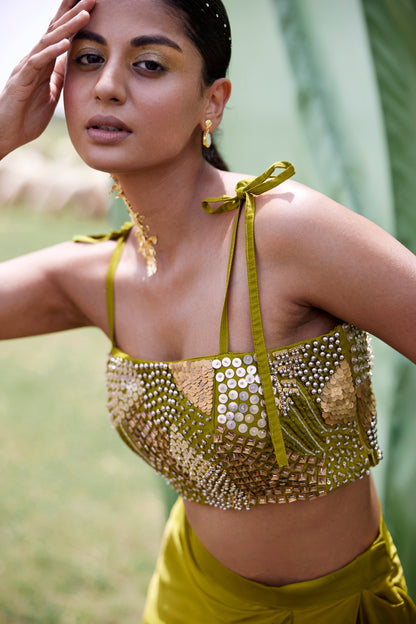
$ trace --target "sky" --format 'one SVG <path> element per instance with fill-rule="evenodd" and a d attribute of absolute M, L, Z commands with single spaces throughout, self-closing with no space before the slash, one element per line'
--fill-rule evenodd
<path fill-rule="evenodd" d="M 8 77 L 15 66 L 31 49 L 41 37 L 46 30 L 50 21 L 54 16 L 60 4 L 59 0 L 0 0 L 2 20 L 0 39 L 0 89 L 2 90 Z"/>

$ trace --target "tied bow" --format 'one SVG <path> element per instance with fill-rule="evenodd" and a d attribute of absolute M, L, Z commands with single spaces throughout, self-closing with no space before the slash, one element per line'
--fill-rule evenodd
<path fill-rule="evenodd" d="M 205 211 L 210 214 L 218 214 L 231 211 L 240 208 L 243 201 L 246 201 L 247 207 L 254 208 L 254 195 L 259 195 L 277 186 L 294 175 L 295 171 L 294 166 L 289 162 L 285 161 L 281 161 L 275 163 L 266 171 L 260 176 L 247 178 L 239 181 L 236 186 L 236 195 L 233 197 L 225 195 L 217 198 L 208 198 L 202 202 L 202 206 Z M 273 175 L 276 169 L 283 169 L 283 171 L 277 175 Z M 220 203 L 220 206 L 212 207 L 211 204 L 217 204 Z"/>

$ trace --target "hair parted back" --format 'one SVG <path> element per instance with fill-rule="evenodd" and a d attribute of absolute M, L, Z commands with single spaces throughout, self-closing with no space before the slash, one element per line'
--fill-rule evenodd
<path fill-rule="evenodd" d="M 200 53 L 203 63 L 202 79 L 207 86 L 211 85 L 218 79 L 226 76 L 231 57 L 232 40 L 230 26 L 226 10 L 221 0 L 162 0 L 163 4 L 177 16 L 178 12 L 183 19 L 183 25 L 186 33 Z M 211 164 L 220 169 L 227 170 L 227 166 L 213 144 L 208 148 L 202 147 L 204 158 Z"/>

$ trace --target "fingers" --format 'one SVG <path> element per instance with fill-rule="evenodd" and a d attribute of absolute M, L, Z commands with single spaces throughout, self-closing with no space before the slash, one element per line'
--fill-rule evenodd
<path fill-rule="evenodd" d="M 33 49 L 29 55 L 21 62 L 12 74 L 20 73 L 21 86 L 25 87 L 43 80 L 43 73 L 45 72 L 50 74 L 53 69 L 56 58 L 69 50 L 70 44 L 70 40 L 78 31 L 86 26 L 90 18 L 89 10 L 93 8 L 95 4 L 95 0 L 81 0 L 77 5 L 64 12 L 62 16 L 56 21 L 52 21 L 48 30 L 37 45 Z M 57 15 L 66 8 L 74 4 L 74 0 L 64 0 Z"/>
<path fill-rule="evenodd" d="M 60 56 L 56 62 L 54 71 L 51 78 L 50 85 L 51 98 L 53 103 L 57 103 L 64 83 L 65 74 L 66 54 Z"/>
<path fill-rule="evenodd" d="M 25 81 L 27 83 L 31 81 L 33 70 L 39 71 L 48 65 L 60 55 L 64 53 L 69 49 L 70 43 L 69 41 L 78 31 L 86 26 L 90 18 L 90 11 L 94 8 L 96 0 L 80 0 L 78 3 L 73 0 L 64 0 L 61 5 L 55 17 L 50 24 L 47 31 L 40 41 L 32 50 L 14 69 L 11 75 L 11 79 L 22 72 L 29 74 Z"/>
<path fill-rule="evenodd" d="M 90 18 L 90 10 L 95 6 L 95 0 L 81 0 L 74 8 L 66 12 L 57 20 L 52 21 L 47 31 L 38 44 L 33 48 L 32 53 L 36 54 L 49 45 L 53 45 L 64 39 L 69 39 L 87 24 Z"/>
<path fill-rule="evenodd" d="M 20 71 L 20 85 L 24 88 L 34 84 L 36 82 L 41 83 L 44 78 L 43 73 L 50 74 L 53 68 L 56 59 L 63 54 L 69 49 L 70 45 L 69 39 L 63 39 L 57 43 L 49 46 L 36 54 L 30 55 L 25 61 L 23 66 Z"/>
<path fill-rule="evenodd" d="M 0 114 L 2 131 L 0 135 L 0 157 L 6 154 L 40 135 L 48 124 L 58 101 L 64 80 L 64 66 L 66 53 L 70 47 L 72 37 L 89 23 L 90 13 L 95 5 L 95 0 L 63 0 L 56 15 L 42 39 L 35 47 L 18 65 L 13 72 L 0 96 Z"/>
<path fill-rule="evenodd" d="M 91 11 L 95 4 L 95 0 L 63 0 L 55 16 L 51 22 L 50 27 L 57 23 L 66 13 L 71 13 L 74 15 L 81 10 Z"/>

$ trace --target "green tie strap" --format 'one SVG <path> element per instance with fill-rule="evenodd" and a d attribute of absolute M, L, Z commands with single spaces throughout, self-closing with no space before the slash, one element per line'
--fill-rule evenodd
<path fill-rule="evenodd" d="M 284 160 L 273 164 L 268 170 L 259 177 L 245 179 L 238 182 L 236 188 L 236 196 L 232 197 L 224 195 L 218 198 L 210 198 L 201 203 L 204 210 L 210 214 L 218 214 L 240 209 L 244 201 L 246 205 L 245 214 L 245 241 L 251 322 L 254 345 L 269 425 L 270 432 L 275 453 L 279 466 L 284 466 L 288 465 L 287 455 L 273 389 L 268 356 L 265 343 L 261 314 L 255 251 L 254 227 L 255 207 L 254 195 L 259 195 L 274 188 L 294 175 L 295 170 L 292 164 Z M 228 323 L 227 304 L 229 277 L 235 245 L 235 232 L 234 230 L 232 248 L 228 271 L 226 292 L 221 323 L 220 342 L 220 352 L 228 351 Z M 276 169 L 284 169 L 277 175 L 273 175 Z M 213 208 L 211 204 L 221 204 Z"/>
<path fill-rule="evenodd" d="M 202 206 L 207 213 L 212 214 L 217 214 L 231 211 L 241 206 L 242 202 L 250 203 L 254 205 L 254 195 L 259 195 L 274 188 L 295 174 L 294 166 L 289 162 L 285 161 L 281 161 L 275 163 L 266 171 L 260 176 L 247 178 L 238 182 L 236 186 L 236 196 L 232 197 L 224 195 L 217 198 L 208 198 L 202 202 Z M 276 169 L 284 169 L 279 175 L 272 175 Z M 211 204 L 220 203 L 218 207 L 212 207 Z"/>
<path fill-rule="evenodd" d="M 114 278 L 117 267 L 122 254 L 123 248 L 129 234 L 133 226 L 133 222 L 125 222 L 118 231 L 113 231 L 107 234 L 88 236 L 77 236 L 73 238 L 74 242 L 87 243 L 93 244 L 106 241 L 116 240 L 116 247 L 111 258 L 106 281 L 106 294 L 107 310 L 109 330 L 109 336 L 114 346 L 115 342 L 115 330 L 114 307 Z"/>

